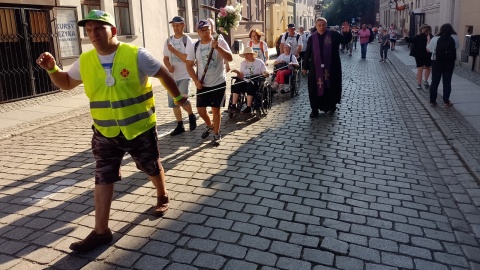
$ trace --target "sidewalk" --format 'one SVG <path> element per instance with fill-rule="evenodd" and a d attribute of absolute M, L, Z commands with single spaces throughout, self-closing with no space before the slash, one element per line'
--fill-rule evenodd
<path fill-rule="evenodd" d="M 452 79 L 452 88 L 451 99 L 454 105 L 455 110 L 459 112 L 480 134 L 480 85 L 474 83 L 463 77 L 459 76 L 459 74 L 466 76 L 474 76 L 480 78 L 480 74 L 472 72 L 468 68 L 466 63 L 462 63 L 463 66 L 455 66 L 455 72 Z M 414 57 L 409 56 L 409 50 L 407 46 L 398 46 L 394 52 L 389 51 L 388 54 L 394 53 L 401 62 L 411 68 L 411 71 L 416 75 L 417 70 Z M 443 86 L 441 81 L 438 91 L 440 97 L 442 96 L 443 90 Z M 416 82 L 412 81 L 412 87 L 416 87 Z M 439 102 L 439 106 L 443 106 L 443 102 Z M 431 75 L 428 82 L 431 83 Z M 437 99 L 441 101 L 441 98 Z"/>

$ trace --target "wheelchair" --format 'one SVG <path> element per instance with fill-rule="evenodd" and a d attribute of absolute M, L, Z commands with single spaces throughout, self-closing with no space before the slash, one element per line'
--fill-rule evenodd
<path fill-rule="evenodd" d="M 271 87 L 269 83 L 263 76 L 259 75 L 256 79 L 254 79 L 249 82 L 240 82 L 241 84 L 246 83 L 255 83 L 258 87 L 252 102 L 252 110 L 258 120 L 263 116 L 267 116 L 268 112 L 272 105 L 272 100 L 273 96 Z M 242 110 L 246 107 L 247 103 L 246 96 L 247 98 L 247 93 L 243 91 L 239 94 L 239 98 L 235 108 L 233 108 L 233 93 L 231 93 L 229 100 L 228 110 L 228 114 L 229 118 L 233 118 L 241 113 Z M 231 77 L 232 81 L 231 85 L 234 85 L 239 78 L 235 76 Z"/>
<path fill-rule="evenodd" d="M 292 74 L 286 76 L 285 81 L 288 81 L 288 84 L 289 85 L 285 84 L 287 89 L 285 91 L 285 86 L 281 93 L 283 94 L 286 93 L 290 93 L 290 97 L 292 98 L 298 96 L 301 82 L 301 67 L 296 67 L 292 69 Z M 274 66 L 274 70 L 271 81 L 273 83 L 275 80 L 276 75 L 277 77 L 278 66 Z"/>

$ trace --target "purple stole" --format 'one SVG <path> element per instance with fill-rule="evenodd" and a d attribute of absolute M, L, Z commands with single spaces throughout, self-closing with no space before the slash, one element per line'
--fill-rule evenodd
<path fill-rule="evenodd" d="M 311 36 L 313 42 L 312 49 L 316 74 L 315 75 L 315 80 L 317 83 L 317 96 L 323 96 L 325 88 L 330 88 L 330 76 L 332 57 L 332 39 L 330 30 L 326 30 L 324 34 L 325 36 L 323 40 L 323 47 L 320 51 L 320 44 L 319 37 L 321 35 L 317 32 Z"/>

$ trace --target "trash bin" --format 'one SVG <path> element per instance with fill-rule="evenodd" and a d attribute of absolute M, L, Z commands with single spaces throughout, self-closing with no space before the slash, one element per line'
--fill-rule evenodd
<path fill-rule="evenodd" d="M 239 54 L 239 53 L 243 52 L 244 48 L 244 46 L 242 40 L 234 40 L 234 47 L 233 45 L 234 52 L 235 54 Z"/>

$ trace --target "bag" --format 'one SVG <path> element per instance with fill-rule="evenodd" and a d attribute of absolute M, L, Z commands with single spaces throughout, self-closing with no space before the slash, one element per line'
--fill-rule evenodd
<path fill-rule="evenodd" d="M 368 29 L 370 33 L 369 39 L 369 43 L 372 43 L 373 42 L 375 37 L 374 34 L 374 33 L 372 29 Z"/>
<path fill-rule="evenodd" d="M 413 57 L 415 57 L 415 49 L 416 51 L 415 44 L 413 43 L 411 43 L 410 47 L 410 51 L 409 55 Z"/>
<path fill-rule="evenodd" d="M 435 58 L 437 61 L 446 62 L 454 62 L 456 59 L 456 52 L 455 43 L 454 39 L 450 36 L 442 36 L 438 39 L 435 54 Z"/>

